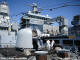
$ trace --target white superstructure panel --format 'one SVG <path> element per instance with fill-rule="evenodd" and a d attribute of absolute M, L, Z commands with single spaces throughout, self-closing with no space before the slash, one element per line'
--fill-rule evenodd
<path fill-rule="evenodd" d="M 13 47 L 15 47 L 16 43 L 16 39 L 15 32 L 10 32 L 6 30 L 0 30 L 0 35 L 1 39 L 0 37 L 1 43 L 0 41 L 1 47 L 7 47 L 6 45 L 8 45 L 8 47 Z"/>
<path fill-rule="evenodd" d="M 16 45 L 17 48 L 33 48 L 32 41 L 32 30 L 29 28 L 26 28 L 22 29 L 19 31 L 18 32 Z"/>
<path fill-rule="evenodd" d="M 30 23 L 32 24 L 36 24 L 40 25 L 44 24 L 44 20 L 37 19 L 31 18 Z"/>

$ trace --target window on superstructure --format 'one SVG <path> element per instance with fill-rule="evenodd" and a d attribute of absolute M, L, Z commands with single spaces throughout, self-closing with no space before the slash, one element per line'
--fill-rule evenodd
<path fill-rule="evenodd" d="M 39 19 L 38 15 L 36 18 Z"/>
<path fill-rule="evenodd" d="M 75 20 L 79 20 L 79 16 L 75 16 L 74 19 Z"/>
<path fill-rule="evenodd" d="M 21 28 L 25 28 L 26 26 L 26 19 L 22 19 L 20 24 L 21 26 Z"/>
<path fill-rule="evenodd" d="M 37 19 L 40 19 L 40 17 L 37 17 Z"/>
<path fill-rule="evenodd" d="M 42 19 L 42 17 L 39 18 Z"/>
<path fill-rule="evenodd" d="M 47 20 L 47 18 L 44 19 Z"/>
<path fill-rule="evenodd" d="M 44 18 L 44 20 L 47 20 L 47 18 Z"/>
<path fill-rule="evenodd" d="M 54 40 L 55 42 L 55 44 L 59 44 L 61 42 L 58 40 Z"/>
<path fill-rule="evenodd" d="M 73 40 L 63 40 L 63 44 L 66 45 L 73 45 Z"/>
<path fill-rule="evenodd" d="M 43 20 L 44 20 L 43 16 L 42 19 Z"/>
<path fill-rule="evenodd" d="M 76 46 L 80 46 L 80 40 L 75 40 L 74 43 Z"/>
<path fill-rule="evenodd" d="M 31 17 L 29 14 L 28 17 Z"/>
<path fill-rule="evenodd" d="M 39 19 L 43 20 L 47 20 L 48 18 L 36 16 L 30 15 L 26 15 L 29 17 Z"/>
<path fill-rule="evenodd" d="M 29 19 L 27 19 L 26 22 L 29 23 Z"/>

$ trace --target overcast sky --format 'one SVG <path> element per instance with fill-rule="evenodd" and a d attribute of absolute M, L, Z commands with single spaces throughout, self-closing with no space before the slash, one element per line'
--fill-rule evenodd
<path fill-rule="evenodd" d="M 16 15 L 22 12 L 28 12 L 26 11 L 33 9 L 28 5 L 31 5 L 33 3 L 37 3 L 40 8 L 44 9 L 55 8 L 61 6 L 65 4 L 72 4 L 70 5 L 74 4 L 73 5 L 79 4 L 78 5 L 80 4 L 80 0 L 6 0 L 9 6 L 10 10 L 10 14 L 11 16 Z M 52 11 L 46 10 L 42 11 L 41 15 L 42 14 L 43 15 L 47 15 L 47 13 L 50 17 L 54 18 L 58 16 L 64 16 L 67 20 L 68 18 L 69 26 L 71 26 L 71 22 L 73 18 L 73 16 L 78 15 L 80 14 L 80 6 L 69 6 L 67 7 L 66 7 L 55 9 Z M 14 16 L 12 20 L 16 20 L 19 24 L 21 16 L 22 15 L 19 15 L 16 17 Z"/>

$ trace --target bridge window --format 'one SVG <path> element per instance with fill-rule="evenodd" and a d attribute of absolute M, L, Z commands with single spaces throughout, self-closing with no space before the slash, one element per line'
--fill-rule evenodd
<path fill-rule="evenodd" d="M 75 40 L 74 43 L 76 46 L 80 46 L 80 40 Z"/>
<path fill-rule="evenodd" d="M 55 42 L 55 44 L 59 44 L 60 43 L 59 40 L 54 40 Z"/>
<path fill-rule="evenodd" d="M 73 45 L 73 40 L 63 40 L 63 44 L 66 45 Z"/>
<path fill-rule="evenodd" d="M 27 15 L 28 17 L 33 18 L 45 20 L 48 20 L 49 18 L 42 17 L 30 15 Z"/>

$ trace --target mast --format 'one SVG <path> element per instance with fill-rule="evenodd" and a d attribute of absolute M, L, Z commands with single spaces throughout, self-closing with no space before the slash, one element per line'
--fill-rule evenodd
<path fill-rule="evenodd" d="M 32 10 L 33 8 L 32 12 L 36 14 L 38 14 L 39 13 L 37 4 L 35 3 L 32 4 Z"/>

